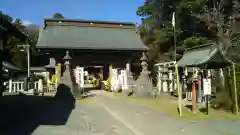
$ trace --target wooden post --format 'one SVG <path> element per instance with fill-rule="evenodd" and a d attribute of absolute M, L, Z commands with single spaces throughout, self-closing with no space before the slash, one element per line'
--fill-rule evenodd
<path fill-rule="evenodd" d="M 42 79 L 39 79 L 38 84 L 38 89 L 37 87 L 38 91 L 39 92 L 43 92 L 43 84 Z"/>
<path fill-rule="evenodd" d="M 109 78 L 112 78 L 112 71 L 113 67 L 110 63 L 109 68 Z"/>
<path fill-rule="evenodd" d="M 9 84 L 9 93 L 13 92 L 12 91 L 12 80 L 10 78 L 9 82 L 8 86 Z"/>
<path fill-rule="evenodd" d="M 19 85 L 21 83 L 17 82 L 16 84 L 16 88 L 18 92 L 20 90 Z"/>
<path fill-rule="evenodd" d="M 158 69 L 158 93 L 161 94 L 162 88 L 161 74 L 161 66 L 159 64 Z"/>
<path fill-rule="evenodd" d="M 233 79 L 231 80 L 233 80 L 233 84 L 234 96 L 234 102 L 235 112 L 238 116 L 238 107 L 239 109 L 238 104 L 238 98 L 237 91 L 236 78 L 235 63 L 233 63 L 232 66 L 233 73 L 232 71 L 233 75 Z"/>
<path fill-rule="evenodd" d="M 24 82 L 21 82 L 20 85 L 21 88 L 20 89 L 22 92 L 24 89 Z"/>
<path fill-rule="evenodd" d="M 206 112 L 208 116 L 209 112 L 209 104 L 208 101 L 209 103 L 209 99 L 208 96 L 210 95 L 206 95 Z"/>
<path fill-rule="evenodd" d="M 99 75 L 100 77 L 100 87 L 102 91 L 104 87 L 102 86 L 104 86 L 102 80 L 103 82 L 103 75 L 104 77 L 103 72 L 103 66 L 102 68 L 101 66 Z"/>
<path fill-rule="evenodd" d="M 126 67 L 126 68 L 128 75 L 130 74 L 131 70 L 131 66 L 130 62 L 127 62 Z"/>
<path fill-rule="evenodd" d="M 194 80 L 192 83 L 192 112 L 195 113 L 196 113 L 196 86 Z"/>
<path fill-rule="evenodd" d="M 16 92 L 16 83 L 12 83 L 13 85 L 13 92 Z"/>

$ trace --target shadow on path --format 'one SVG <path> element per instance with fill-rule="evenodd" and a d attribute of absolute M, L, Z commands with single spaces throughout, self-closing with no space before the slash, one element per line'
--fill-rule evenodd
<path fill-rule="evenodd" d="M 95 91 L 100 91 L 94 87 L 84 87 L 82 92 L 81 92 L 83 100 L 84 98 L 88 98 L 95 97 L 96 96 Z"/>
<path fill-rule="evenodd" d="M 75 107 L 75 99 L 70 89 L 67 85 L 63 84 L 59 84 L 56 95 L 54 97 L 38 96 L 28 96 L 24 95 L 6 96 L 0 98 L 0 135 L 28 135 L 32 134 L 37 127 L 41 125 L 65 125 L 72 111 Z"/>

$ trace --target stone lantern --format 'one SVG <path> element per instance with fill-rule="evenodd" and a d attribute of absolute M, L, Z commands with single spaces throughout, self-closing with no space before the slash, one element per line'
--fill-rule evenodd
<path fill-rule="evenodd" d="M 77 88 L 75 84 L 74 86 L 75 82 L 73 80 L 73 75 L 70 64 L 72 64 L 69 62 L 73 59 L 72 58 L 69 54 L 69 51 L 66 51 L 66 55 L 63 57 L 65 68 L 62 79 L 62 83 L 63 83 L 69 87 L 71 91 L 71 93 L 75 96 L 73 97 L 77 98 L 75 97 L 80 98 L 82 97 L 80 92 L 80 88 L 79 90 L 78 87 Z"/>
<path fill-rule="evenodd" d="M 65 64 L 64 62 L 65 65 L 70 64 L 70 60 L 72 60 L 71 56 L 69 55 L 69 51 L 66 51 L 66 55 L 64 56 L 63 60 L 65 60 Z"/>
<path fill-rule="evenodd" d="M 66 54 L 63 59 L 65 62 L 64 61 L 65 69 L 65 73 L 67 69 L 69 72 L 70 67 L 69 69 L 70 66 L 70 62 L 72 59 L 70 55 L 69 56 L 69 51 L 66 51 Z"/>
<path fill-rule="evenodd" d="M 148 69 L 147 58 L 145 53 L 144 52 L 140 60 L 143 62 L 141 62 L 142 70 L 140 74 L 139 79 L 137 81 L 137 89 L 136 96 L 143 97 L 148 97 L 152 96 L 152 85 L 151 81 L 149 77 L 150 71 Z"/>
<path fill-rule="evenodd" d="M 144 52 L 140 60 L 141 62 L 142 60 L 141 64 L 142 68 L 141 76 L 144 76 L 144 79 L 148 79 L 149 81 L 149 77 L 150 71 L 148 71 L 148 67 L 146 54 Z"/>

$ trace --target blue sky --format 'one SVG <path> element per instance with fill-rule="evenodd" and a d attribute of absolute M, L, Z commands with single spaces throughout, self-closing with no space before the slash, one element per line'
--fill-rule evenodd
<path fill-rule="evenodd" d="M 14 18 L 19 18 L 23 20 L 27 23 L 42 24 L 43 22 L 43 18 L 51 17 L 54 13 L 59 12 L 63 14 L 67 18 L 81 19 L 94 20 L 103 20 L 122 21 L 139 22 L 140 18 L 136 15 L 136 11 L 137 7 L 143 4 L 145 0 L 1 0 L 0 8 L 3 12 L 8 14 Z"/>

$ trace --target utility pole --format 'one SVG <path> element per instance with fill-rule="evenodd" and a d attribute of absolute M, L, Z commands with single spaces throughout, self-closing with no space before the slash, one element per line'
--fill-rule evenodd
<path fill-rule="evenodd" d="M 237 90 L 236 77 L 236 73 L 235 69 L 236 71 L 235 63 L 232 63 L 232 73 L 233 79 L 232 78 L 233 82 L 234 97 L 234 104 L 235 112 L 238 116 L 238 109 L 239 111 L 238 107 L 239 109 L 238 102 L 238 97 Z"/>

